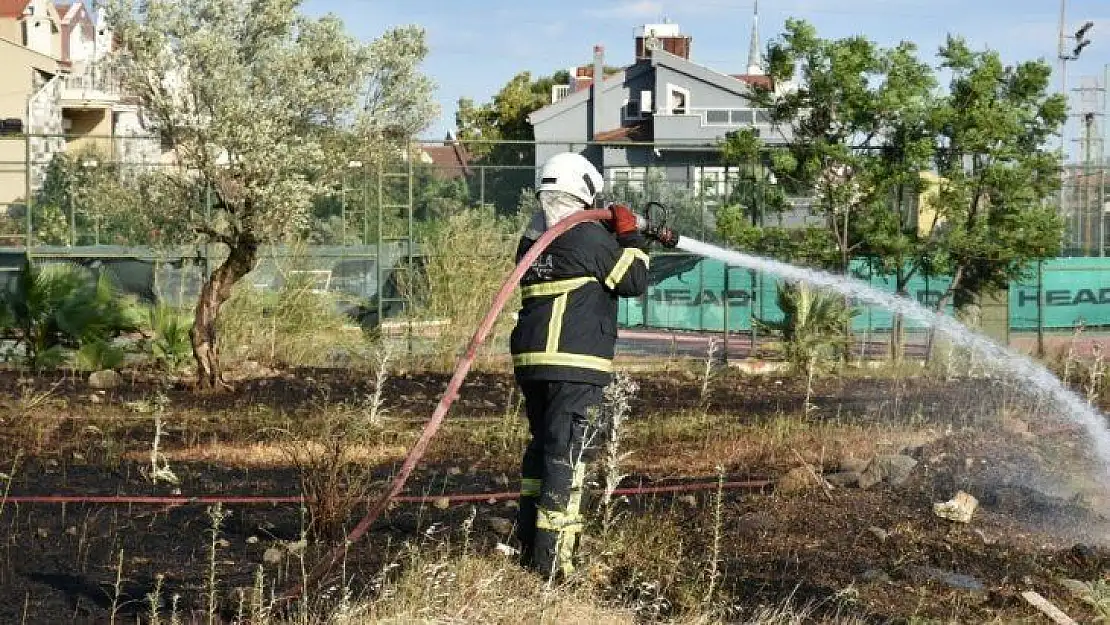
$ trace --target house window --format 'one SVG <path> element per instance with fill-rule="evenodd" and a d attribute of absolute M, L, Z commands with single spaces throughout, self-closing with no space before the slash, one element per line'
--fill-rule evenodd
<path fill-rule="evenodd" d="M 647 175 L 647 168 L 643 167 L 613 167 L 606 170 L 606 174 L 611 190 L 616 194 L 630 190 L 643 191 Z"/>
<path fill-rule="evenodd" d="M 688 90 L 674 85 L 668 85 L 668 113 L 672 115 L 685 115 L 689 111 L 690 101 L 690 94 Z"/>
<path fill-rule="evenodd" d="M 706 124 L 716 126 L 729 125 L 730 121 L 730 111 L 726 109 L 710 109 L 706 111 Z"/>
<path fill-rule="evenodd" d="M 694 169 L 694 190 L 698 197 L 706 199 L 707 205 L 717 205 L 728 196 L 730 188 L 730 178 L 729 173 L 724 166 L 701 166 Z"/>
<path fill-rule="evenodd" d="M 645 118 L 641 112 L 641 102 L 637 99 L 628 99 L 625 103 L 623 113 L 623 120 L 639 120 Z"/>
<path fill-rule="evenodd" d="M 753 121 L 753 111 L 746 109 L 735 109 L 730 112 L 730 120 L 732 125 L 750 125 Z"/>

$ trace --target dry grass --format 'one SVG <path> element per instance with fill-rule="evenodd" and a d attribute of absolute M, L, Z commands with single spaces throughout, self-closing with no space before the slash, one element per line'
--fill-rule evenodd
<path fill-rule="evenodd" d="M 731 468 L 795 466 L 794 449 L 807 461 L 817 466 L 831 466 L 846 457 L 867 458 L 883 453 L 894 453 L 904 448 L 917 446 L 936 439 L 942 434 L 928 426 L 898 425 L 857 425 L 807 421 L 802 415 L 779 415 L 762 423 L 738 424 L 736 415 L 720 414 L 671 413 L 655 415 L 632 424 L 629 449 L 666 449 L 666 454 L 634 453 L 628 461 L 628 468 L 640 473 L 669 475 L 712 474 L 719 463 Z"/>
<path fill-rule="evenodd" d="M 399 579 L 384 589 L 382 599 L 366 606 L 366 614 L 343 621 L 350 624 L 455 623 L 519 624 L 524 623 L 595 623 L 601 625 L 633 624 L 637 621 L 631 610 L 598 604 L 586 586 L 547 588 L 540 578 L 518 567 L 511 558 L 495 555 L 484 556 L 464 555 L 426 560 L 418 558 Z"/>
<path fill-rule="evenodd" d="M 326 447 L 317 441 L 299 441 L 279 443 L 266 442 L 249 443 L 215 442 L 205 443 L 187 448 L 163 451 L 162 455 L 168 460 L 176 462 L 207 462 L 247 468 L 269 468 L 289 466 L 289 447 L 295 444 L 306 458 L 318 459 L 326 453 Z M 372 465 L 377 465 L 395 461 L 404 457 L 409 449 L 403 445 L 378 445 L 356 444 L 349 447 L 348 456 L 352 461 Z M 150 452 L 132 451 L 123 455 L 123 459 L 143 461 Z"/>

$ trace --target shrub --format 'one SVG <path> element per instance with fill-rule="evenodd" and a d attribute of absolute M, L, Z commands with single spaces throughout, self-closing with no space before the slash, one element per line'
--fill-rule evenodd
<path fill-rule="evenodd" d="M 423 271 L 404 286 L 414 301 L 419 302 L 416 317 L 428 320 L 447 320 L 450 325 L 440 337 L 440 345 L 435 345 L 435 351 L 452 357 L 463 348 L 488 310 L 494 296 L 514 265 L 514 256 L 523 219 L 531 215 L 510 218 L 494 216 L 488 209 L 471 209 L 446 218 L 428 232 L 422 246 L 427 252 Z M 486 344 L 495 346 L 499 337 L 504 336 L 510 316 L 504 315 L 500 324 L 495 328 Z M 518 306 L 515 298 L 506 306 L 505 311 L 515 311 Z"/>
<path fill-rule="evenodd" d="M 783 319 L 776 321 L 756 320 L 761 327 L 782 336 L 784 343 L 784 356 L 796 370 L 811 375 L 826 363 L 834 361 L 842 355 L 848 346 L 847 328 L 852 318 L 858 314 L 858 310 L 847 306 L 843 297 L 834 293 L 818 290 L 804 283 L 780 284 L 777 291 L 777 305 L 784 315 Z"/>
<path fill-rule="evenodd" d="M 180 311 L 169 305 L 163 303 L 149 308 L 147 320 L 152 337 L 148 342 L 148 351 L 151 357 L 158 366 L 168 373 L 176 373 L 191 358 L 192 350 L 189 332 L 192 326 L 192 315 Z"/>
<path fill-rule="evenodd" d="M 65 349 L 74 349 L 98 343 L 105 343 L 125 332 L 135 330 L 138 325 L 133 303 L 119 296 L 106 273 L 102 272 L 96 278 L 88 269 L 70 264 L 34 265 L 27 259 L 17 277 L 13 290 L 4 295 L 2 306 L 15 334 L 17 345 L 23 348 L 27 364 L 38 369 L 58 365 L 64 359 Z M 86 357 L 98 352 L 107 355 L 102 347 L 87 347 Z"/>

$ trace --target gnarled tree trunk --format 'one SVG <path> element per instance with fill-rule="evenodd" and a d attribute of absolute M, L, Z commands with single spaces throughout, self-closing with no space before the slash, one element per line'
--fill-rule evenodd
<path fill-rule="evenodd" d="M 202 287 L 196 307 L 193 326 L 190 333 L 194 356 L 197 366 L 197 387 L 203 390 L 212 390 L 225 386 L 222 380 L 217 339 L 216 321 L 221 307 L 230 298 L 234 285 L 254 268 L 258 251 L 258 243 L 253 237 L 242 235 L 227 242 L 230 249 L 227 259 L 215 270 Z"/>

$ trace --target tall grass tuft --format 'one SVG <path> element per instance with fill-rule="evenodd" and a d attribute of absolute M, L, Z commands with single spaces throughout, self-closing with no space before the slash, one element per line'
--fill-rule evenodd
<path fill-rule="evenodd" d="M 516 218 L 500 218 L 483 209 L 472 209 L 449 217 L 429 232 L 421 245 L 428 252 L 422 272 L 411 277 L 402 287 L 417 304 L 414 314 L 418 321 L 448 322 L 431 346 L 432 353 L 447 355 L 444 361 L 430 364 L 450 367 L 454 362 L 454 358 L 464 347 L 488 309 L 496 292 L 513 267 L 518 238 L 523 224 Z M 511 325 L 511 314 L 504 314 L 490 335 L 484 354 L 503 352 L 502 343 Z M 517 295 L 504 309 L 513 312 L 519 307 Z"/>

